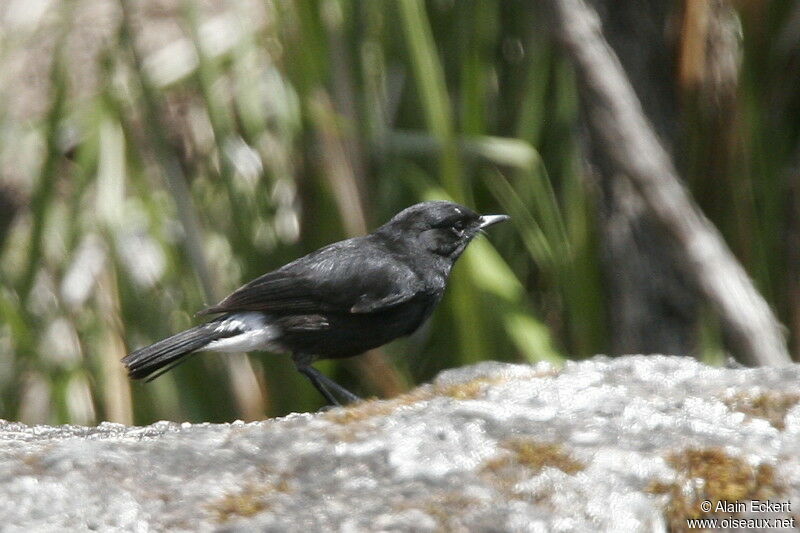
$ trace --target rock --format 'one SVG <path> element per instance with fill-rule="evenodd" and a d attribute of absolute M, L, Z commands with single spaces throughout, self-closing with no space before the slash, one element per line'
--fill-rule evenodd
<path fill-rule="evenodd" d="M 748 369 L 711 368 L 687 357 L 632 356 L 617 358 L 598 357 L 558 369 L 543 363 L 535 366 L 489 363 L 443 372 L 435 382 L 392 400 L 366 402 L 317 414 L 298 414 L 257 423 L 205 424 L 157 423 L 143 428 L 104 423 L 97 427 L 45 427 L 0 421 L 0 520 L 4 531 L 124 530 L 137 531 L 453 531 L 650 531 L 687 529 L 685 517 L 793 520 L 792 501 L 800 505 L 800 393 L 800 367 Z M 779 507 L 722 509 L 705 513 L 698 509 L 703 500 L 743 504 L 752 499 L 769 500 Z"/>

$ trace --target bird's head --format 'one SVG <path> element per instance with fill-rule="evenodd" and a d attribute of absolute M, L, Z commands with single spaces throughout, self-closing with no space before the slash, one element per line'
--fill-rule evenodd
<path fill-rule="evenodd" d="M 455 203 L 443 201 L 430 201 L 413 205 L 403 210 L 376 231 L 394 241 L 401 241 L 454 261 L 459 257 L 471 240 L 483 229 L 496 223 L 509 219 L 508 215 L 479 215 L 470 209 Z"/>

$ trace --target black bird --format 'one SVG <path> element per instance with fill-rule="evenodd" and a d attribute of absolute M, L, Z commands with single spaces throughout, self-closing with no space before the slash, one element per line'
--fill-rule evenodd
<path fill-rule="evenodd" d="M 442 297 L 452 266 L 472 239 L 484 228 L 510 218 L 505 215 L 479 215 L 468 208 L 451 202 L 431 201 L 414 205 L 402 211 L 371 234 L 330 244 L 251 281 L 200 314 L 219 314 L 217 318 L 135 351 L 121 359 L 132 379 L 155 378 L 175 366 L 185 356 L 200 350 L 227 352 L 258 350 L 291 353 L 297 369 L 306 376 L 330 403 L 339 404 L 334 392 L 349 402 L 359 398 L 337 384 L 311 365 L 318 359 L 351 357 L 414 332 L 429 316 Z"/>

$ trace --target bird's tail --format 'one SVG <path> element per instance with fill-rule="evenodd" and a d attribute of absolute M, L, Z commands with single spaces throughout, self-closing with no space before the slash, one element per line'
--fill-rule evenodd
<path fill-rule="evenodd" d="M 225 336 L 208 323 L 191 328 L 133 352 L 122 359 L 122 363 L 126 366 L 129 376 L 134 379 L 141 379 L 146 378 L 147 382 L 154 379 L 180 363 L 184 357 L 203 348 L 213 341 Z"/>

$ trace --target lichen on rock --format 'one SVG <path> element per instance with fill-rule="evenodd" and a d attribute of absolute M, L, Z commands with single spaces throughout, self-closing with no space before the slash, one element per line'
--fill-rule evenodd
<path fill-rule="evenodd" d="M 616 358 L 597 357 L 557 369 L 545 363 L 536 366 L 487 363 L 444 372 L 433 383 L 394 399 L 369 401 L 316 414 L 300 414 L 256 423 L 184 424 L 161 422 L 142 428 L 106 423 L 96 427 L 35 426 L 0 421 L 0 517 L 4 531 L 108 529 L 191 531 L 239 530 L 288 531 L 455 531 L 604 530 L 637 531 L 680 530 L 685 517 L 706 516 L 696 510 L 700 498 L 771 498 L 781 501 L 800 501 L 796 487 L 800 486 L 800 410 L 793 400 L 800 378 L 800 367 L 745 369 L 712 368 L 687 357 L 631 356 Z"/>

